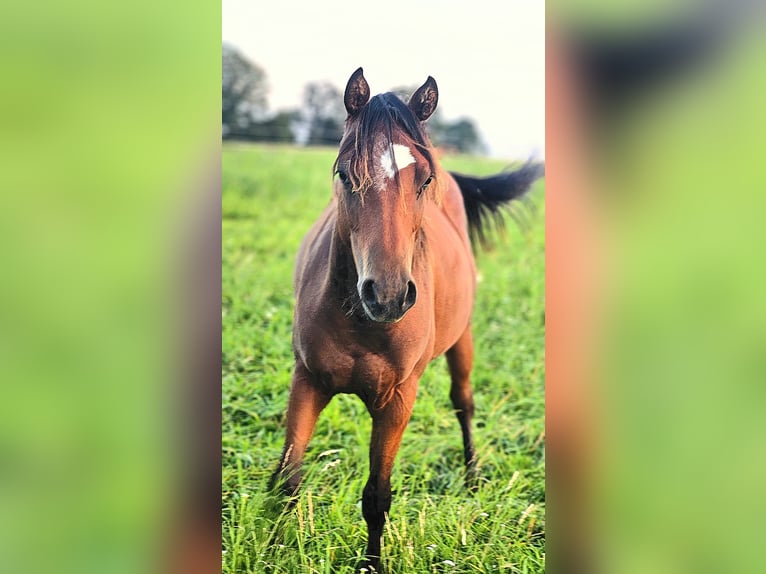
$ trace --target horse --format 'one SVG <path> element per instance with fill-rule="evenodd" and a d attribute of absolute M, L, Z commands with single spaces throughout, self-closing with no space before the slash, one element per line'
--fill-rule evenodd
<path fill-rule="evenodd" d="M 301 480 L 301 465 L 319 414 L 336 393 L 356 394 L 363 401 L 372 419 L 368 478 L 362 495 L 362 512 L 368 531 L 365 565 L 378 572 L 381 558 L 381 535 L 392 502 L 390 473 L 415 401 L 419 378 L 431 361 L 445 353 L 451 380 L 450 396 L 462 432 L 466 481 L 470 488 L 476 488 L 476 458 L 471 429 L 474 406 L 470 377 L 474 353 L 470 322 L 476 286 L 476 271 L 472 242 L 483 242 L 486 225 L 508 201 L 522 197 L 543 171 L 542 164 L 528 162 L 520 168 L 483 179 L 444 171 L 425 130 L 425 122 L 436 110 L 439 89 L 432 76 L 412 94 L 407 103 L 391 92 L 370 97 L 370 89 L 360 66 L 351 76 L 344 91 L 345 129 L 333 167 L 333 199 L 306 235 L 298 250 L 294 278 L 295 306 L 292 341 L 295 360 L 286 417 L 286 437 L 281 457 L 268 485 L 294 500 Z"/>

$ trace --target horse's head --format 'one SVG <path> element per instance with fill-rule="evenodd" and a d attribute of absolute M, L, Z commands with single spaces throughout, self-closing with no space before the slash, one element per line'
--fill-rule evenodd
<path fill-rule="evenodd" d="M 338 201 L 338 228 L 342 237 L 349 242 L 358 278 L 357 289 L 366 315 L 375 322 L 398 322 L 416 302 L 418 287 L 412 273 L 414 257 L 420 237 L 425 203 L 436 187 L 436 165 L 423 124 L 436 108 L 438 96 L 436 83 L 431 77 L 414 92 L 407 105 L 391 92 L 370 98 L 369 87 L 360 68 L 350 77 L 345 91 L 344 102 L 348 115 L 344 134 L 334 168 L 336 174 L 335 191 Z"/>

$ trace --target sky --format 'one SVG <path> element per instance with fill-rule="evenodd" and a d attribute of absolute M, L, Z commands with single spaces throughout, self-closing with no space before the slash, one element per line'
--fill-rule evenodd
<path fill-rule="evenodd" d="M 313 2 L 276 1 L 267 3 L 241 0 L 223 0 L 222 39 L 235 47 L 266 72 L 269 86 L 268 101 L 270 110 L 300 107 L 304 87 L 307 82 L 329 81 L 342 91 L 353 71 L 361 65 L 373 95 L 396 87 L 421 85 L 429 75 L 433 76 L 439 87 L 439 109 L 447 121 L 466 116 L 474 119 L 491 156 L 509 160 L 533 158 L 543 159 L 545 154 L 544 95 L 544 0 L 440 0 L 390 0 L 351 3 L 339 0 L 317 0 Z"/>

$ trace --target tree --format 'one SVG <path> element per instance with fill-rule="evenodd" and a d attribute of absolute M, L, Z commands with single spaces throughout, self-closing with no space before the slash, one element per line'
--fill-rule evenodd
<path fill-rule="evenodd" d="M 484 146 L 480 139 L 478 132 L 473 121 L 467 118 L 461 118 L 452 122 L 448 122 L 441 126 L 441 131 L 438 135 L 439 145 L 449 148 L 453 148 L 462 153 L 481 154 L 484 150 Z"/>
<path fill-rule="evenodd" d="M 293 143 L 295 139 L 294 129 L 296 122 L 299 118 L 299 112 L 296 110 L 289 110 L 285 111 L 281 111 L 272 117 L 263 121 L 251 124 L 247 132 L 249 139 L 285 143 Z"/>
<path fill-rule="evenodd" d="M 224 137 L 243 132 L 254 122 L 265 117 L 267 107 L 266 95 L 267 89 L 266 74 L 262 69 L 248 60 L 234 47 L 224 44 L 222 48 L 222 127 Z"/>
<path fill-rule="evenodd" d="M 306 85 L 304 92 L 303 107 L 301 112 L 305 141 L 306 145 L 338 145 L 343 135 L 346 113 L 343 101 L 343 95 L 336 87 L 327 82 L 314 82 Z"/>

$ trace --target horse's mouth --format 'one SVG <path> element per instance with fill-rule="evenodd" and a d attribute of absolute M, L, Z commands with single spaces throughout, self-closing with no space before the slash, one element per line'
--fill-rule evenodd
<path fill-rule="evenodd" d="M 403 312 L 400 311 L 392 313 L 387 309 L 385 308 L 373 311 L 365 302 L 362 302 L 362 307 L 368 319 L 376 323 L 389 324 L 397 323 L 403 319 L 409 310 L 409 308 Z"/>

